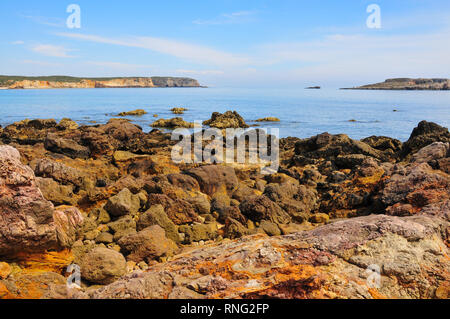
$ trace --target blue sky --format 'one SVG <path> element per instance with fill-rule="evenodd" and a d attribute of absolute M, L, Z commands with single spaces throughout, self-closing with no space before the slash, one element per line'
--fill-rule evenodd
<path fill-rule="evenodd" d="M 392 77 L 450 77 L 450 2 L 446 0 L 413 0 L 331 1 L 271 0 L 249 1 L 224 0 L 158 1 L 149 0 L 109 1 L 102 0 L 40 1 L 23 0 L 19 1 L 1 0 L 0 6 L 0 74 L 19 75 L 127 76 L 148 76 L 159 75 L 195 77 L 203 84 L 214 86 L 268 86 L 277 87 L 302 85 L 347 86 L 379 81 Z M 369 15 L 365 10 L 369 4 L 377 4 L 381 9 L 381 29 L 369 29 L 365 23 Z M 81 9 L 81 29 L 69 29 L 65 23 L 70 14 L 65 11 L 69 4 L 78 4 Z"/>

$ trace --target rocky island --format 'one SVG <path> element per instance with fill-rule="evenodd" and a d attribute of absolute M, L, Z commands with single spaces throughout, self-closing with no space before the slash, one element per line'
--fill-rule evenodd
<path fill-rule="evenodd" d="M 106 124 L 80 127 L 71 120 L 38 119 L 17 122 L 0 129 L 0 298 L 186 298 L 450 298 L 450 292 L 450 134 L 447 128 L 426 121 L 420 122 L 406 142 L 383 136 L 373 136 L 356 141 L 343 134 L 334 135 L 326 133 L 304 139 L 292 137 L 280 139 L 280 169 L 271 175 L 261 175 L 259 168 L 253 165 L 174 164 L 171 160 L 171 135 L 155 129 L 148 133 L 125 119 L 112 119 Z M 223 128 L 247 125 L 237 112 L 213 113 L 207 125 Z M 77 264 L 82 274 L 79 285 L 68 287 L 69 267 Z M 367 279 L 375 268 L 380 272 L 380 283 L 374 287 Z"/>
<path fill-rule="evenodd" d="M 344 88 L 342 89 L 363 90 L 450 90 L 450 79 L 435 78 L 435 79 L 422 79 L 400 78 L 395 78 L 393 79 L 388 79 L 381 83 L 371 84 L 357 87 L 349 88 Z"/>
<path fill-rule="evenodd" d="M 128 77 L 106 78 L 81 78 L 65 76 L 23 77 L 25 76 L 0 76 L 0 88 L 5 89 L 46 89 L 69 88 L 139 88 L 172 87 L 202 87 L 197 80 L 189 78 L 171 77 Z"/>

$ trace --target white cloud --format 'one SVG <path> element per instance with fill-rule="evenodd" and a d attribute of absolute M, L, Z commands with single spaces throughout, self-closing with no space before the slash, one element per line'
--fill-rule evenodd
<path fill-rule="evenodd" d="M 128 70 L 135 70 L 153 68 L 153 66 L 147 65 L 130 64 L 118 62 L 95 61 L 94 61 L 86 61 L 87 64 L 111 69 Z"/>
<path fill-rule="evenodd" d="M 237 11 L 239 12 L 235 12 L 227 14 L 223 14 L 213 19 L 207 20 L 198 19 L 192 22 L 195 24 L 202 25 L 213 25 L 232 24 L 248 22 L 250 21 L 251 16 L 252 16 L 256 13 L 253 11 Z"/>
<path fill-rule="evenodd" d="M 219 75 L 224 74 L 224 71 L 218 70 L 189 70 L 180 69 L 176 70 L 176 72 L 181 74 L 198 75 Z"/>
<path fill-rule="evenodd" d="M 15 41 L 10 44 L 17 45 L 22 45 L 26 43 L 24 41 L 18 40 L 19 41 Z"/>
<path fill-rule="evenodd" d="M 32 51 L 33 51 L 40 54 L 51 57 L 68 58 L 73 57 L 68 54 L 71 50 L 68 49 L 62 46 L 44 44 L 40 44 L 33 47 L 32 46 Z"/>
<path fill-rule="evenodd" d="M 57 35 L 68 38 L 121 46 L 141 48 L 160 53 L 165 54 L 186 60 L 202 64 L 223 65 L 242 65 L 250 62 L 247 58 L 229 53 L 213 49 L 206 46 L 199 45 L 168 39 L 153 37 L 131 37 L 120 39 L 102 37 L 94 35 L 87 35 L 75 33 L 57 33 Z"/>
<path fill-rule="evenodd" d="M 41 16 L 21 15 L 22 18 L 28 19 L 38 24 L 54 27 L 58 27 L 61 28 L 66 26 L 65 21 L 65 20 L 61 18 L 45 17 Z"/>
<path fill-rule="evenodd" d="M 260 49 L 264 52 L 260 59 L 276 65 L 281 64 L 291 65 L 286 75 L 293 78 L 312 79 L 321 79 L 325 81 L 331 78 L 336 79 L 347 80 L 352 78 L 356 81 L 364 79 L 377 77 L 381 79 L 393 76 L 449 77 L 446 71 L 450 70 L 450 44 L 448 40 L 448 32 L 444 31 L 431 34 L 397 35 L 387 35 L 382 33 L 378 35 L 342 35 L 338 34 L 325 37 L 321 40 L 289 43 L 275 43 L 263 45 Z"/>
<path fill-rule="evenodd" d="M 61 66 L 61 64 L 57 63 L 47 62 L 43 61 L 29 60 L 23 60 L 22 63 L 25 64 L 32 64 L 32 65 L 48 67 Z"/>

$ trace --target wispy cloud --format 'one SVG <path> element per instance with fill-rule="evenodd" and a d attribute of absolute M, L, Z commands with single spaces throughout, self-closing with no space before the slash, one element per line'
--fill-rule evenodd
<path fill-rule="evenodd" d="M 20 15 L 21 17 L 32 21 L 35 23 L 48 26 L 61 28 L 66 26 L 66 22 L 65 20 L 61 18 L 47 17 L 42 16 L 24 15 Z"/>
<path fill-rule="evenodd" d="M 73 57 L 68 54 L 71 50 L 66 48 L 62 46 L 53 45 L 45 44 L 40 44 L 33 47 L 32 46 L 32 51 L 33 51 L 42 55 L 49 56 L 49 57 L 68 58 Z"/>
<path fill-rule="evenodd" d="M 10 44 L 17 45 L 21 45 L 25 44 L 25 42 L 20 40 L 18 40 L 13 42 Z"/>
<path fill-rule="evenodd" d="M 57 63 L 47 62 L 43 61 L 29 60 L 23 60 L 22 63 L 25 64 L 29 64 L 38 66 L 51 67 L 60 66 L 63 64 Z"/>
<path fill-rule="evenodd" d="M 257 13 L 254 11 L 239 11 L 237 12 L 230 13 L 226 14 L 223 14 L 215 18 L 211 19 L 204 20 L 200 19 L 194 20 L 193 23 L 199 25 L 215 25 L 230 24 L 243 23 L 251 21 L 252 16 L 253 16 Z"/>
<path fill-rule="evenodd" d="M 120 46 L 140 48 L 160 53 L 165 54 L 185 60 L 202 64 L 223 65 L 241 65 L 249 62 L 248 58 L 211 48 L 206 46 L 188 43 L 169 39 L 153 37 L 140 37 L 114 38 L 110 38 L 93 35 L 89 35 L 76 33 L 57 33 L 56 35 L 63 37 L 87 41 Z"/>
<path fill-rule="evenodd" d="M 130 64 L 118 62 L 97 61 L 87 61 L 86 64 L 95 66 L 104 67 L 109 69 L 126 70 L 136 70 L 153 68 L 153 66 L 147 65 Z"/>
<path fill-rule="evenodd" d="M 319 40 L 313 41 L 286 43 L 273 43 L 262 46 L 260 50 L 263 54 L 262 60 L 271 61 L 274 65 L 282 64 L 291 66 L 285 76 L 313 80 L 328 79 L 353 80 L 358 81 L 376 78 L 383 79 L 389 77 L 403 76 L 412 77 L 447 77 L 445 70 L 450 70 L 450 61 L 446 57 L 450 56 L 450 44 L 448 40 L 448 30 L 444 30 L 440 32 L 409 35 L 388 35 L 381 33 L 380 35 L 354 34 L 343 35 L 339 34 L 326 36 Z"/>
<path fill-rule="evenodd" d="M 179 69 L 175 71 L 180 74 L 193 75 L 219 75 L 224 74 L 224 71 L 218 70 L 189 70 Z"/>

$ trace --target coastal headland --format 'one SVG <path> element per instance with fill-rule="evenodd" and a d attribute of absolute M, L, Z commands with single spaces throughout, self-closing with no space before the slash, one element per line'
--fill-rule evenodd
<path fill-rule="evenodd" d="M 350 88 L 344 88 L 342 89 L 355 90 L 450 90 L 450 79 L 438 78 L 430 79 L 418 78 L 420 79 L 404 78 L 395 78 L 393 79 L 388 79 L 383 82 L 379 83 L 366 85 Z"/>
<path fill-rule="evenodd" d="M 201 87 L 198 81 L 194 79 L 181 77 L 123 77 L 101 78 L 83 78 L 64 76 L 48 76 L 36 77 L 14 76 L 0 76 L 0 88 L 7 89 L 48 89 L 71 88 L 148 88 L 181 87 Z"/>

